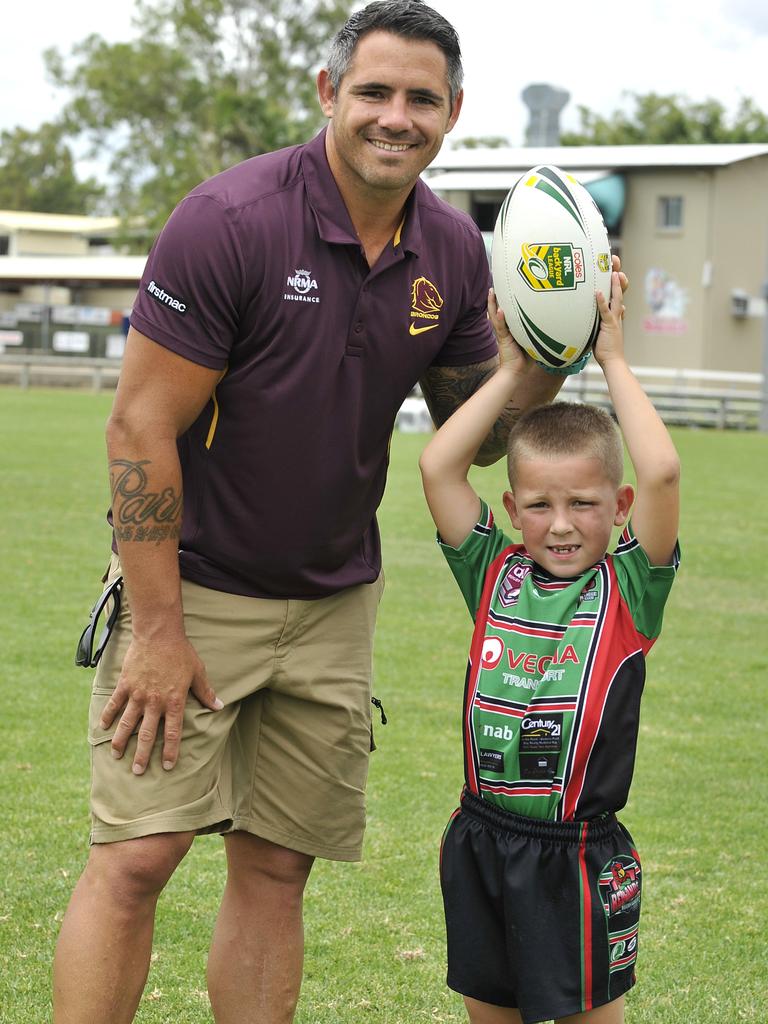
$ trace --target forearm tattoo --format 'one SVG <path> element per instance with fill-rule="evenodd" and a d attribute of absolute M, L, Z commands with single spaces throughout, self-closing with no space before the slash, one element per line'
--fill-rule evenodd
<path fill-rule="evenodd" d="M 116 458 L 109 463 L 112 513 L 115 533 L 119 541 L 138 541 L 158 543 L 168 539 L 178 539 L 180 534 L 182 507 L 182 495 L 169 486 L 159 493 L 150 491 L 144 467 L 150 465 L 150 460 L 133 461 Z"/>
<path fill-rule="evenodd" d="M 448 419 L 453 412 L 494 374 L 497 363 L 491 362 L 460 367 L 438 367 L 428 370 L 420 383 L 426 403 L 433 420 L 438 427 Z M 478 453 L 478 458 L 482 460 L 494 460 L 500 458 L 505 452 L 510 429 L 522 410 L 510 403 L 497 420 Z"/>

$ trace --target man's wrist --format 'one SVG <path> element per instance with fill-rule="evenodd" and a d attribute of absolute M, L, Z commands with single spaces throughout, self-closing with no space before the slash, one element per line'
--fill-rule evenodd
<path fill-rule="evenodd" d="M 130 604 L 132 637 L 141 644 L 149 643 L 174 644 L 186 641 L 183 611 L 179 601 L 167 606 L 153 604 L 151 607 L 138 600 Z"/>

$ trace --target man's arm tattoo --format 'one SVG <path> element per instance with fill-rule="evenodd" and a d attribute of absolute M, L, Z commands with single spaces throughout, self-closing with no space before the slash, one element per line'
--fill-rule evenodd
<path fill-rule="evenodd" d="M 439 428 L 456 409 L 493 375 L 498 364 L 497 359 L 481 363 L 457 367 L 430 367 L 420 382 L 423 394 L 432 419 Z M 478 453 L 476 461 L 481 464 L 495 461 L 505 454 L 509 430 L 522 411 L 510 403 L 497 420 Z"/>
<path fill-rule="evenodd" d="M 179 539 L 183 497 L 171 487 L 167 487 L 161 493 L 148 490 L 146 473 L 144 467 L 150 465 L 150 460 L 133 461 L 122 459 L 114 459 L 109 464 L 113 525 L 118 541 L 142 541 L 158 543 L 167 539 Z"/>

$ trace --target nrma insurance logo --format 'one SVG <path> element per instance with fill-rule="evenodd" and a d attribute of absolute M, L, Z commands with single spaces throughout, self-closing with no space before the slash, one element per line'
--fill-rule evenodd
<path fill-rule="evenodd" d="M 285 291 L 283 298 L 286 301 L 299 301 L 315 303 L 319 303 L 320 297 L 311 293 L 318 290 L 318 284 L 309 269 L 296 269 L 293 274 L 289 274 L 287 278 L 286 287 L 292 289 L 292 292 Z"/>
<path fill-rule="evenodd" d="M 559 291 L 576 289 L 578 285 L 585 281 L 585 270 L 583 250 L 566 242 L 556 243 L 524 243 L 521 247 L 521 258 L 517 268 L 519 273 L 529 288 L 537 292 L 553 290 Z"/>

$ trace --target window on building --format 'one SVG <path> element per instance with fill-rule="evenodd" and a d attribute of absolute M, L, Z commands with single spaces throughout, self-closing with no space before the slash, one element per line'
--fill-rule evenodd
<path fill-rule="evenodd" d="M 93 236 L 88 239 L 89 255 L 112 255 L 114 251 L 111 243 L 111 239 L 104 237 L 97 237 Z"/>
<path fill-rule="evenodd" d="M 0 235 L 0 256 L 5 256 L 9 254 L 10 238 L 6 235 Z"/>
<path fill-rule="evenodd" d="M 683 196 L 661 196 L 658 201 L 657 226 L 663 230 L 680 230 L 683 226 Z"/>
<path fill-rule="evenodd" d="M 473 219 L 482 232 L 492 232 L 494 228 L 499 211 L 504 200 L 504 196 L 498 199 L 473 199 L 471 213 Z"/>

